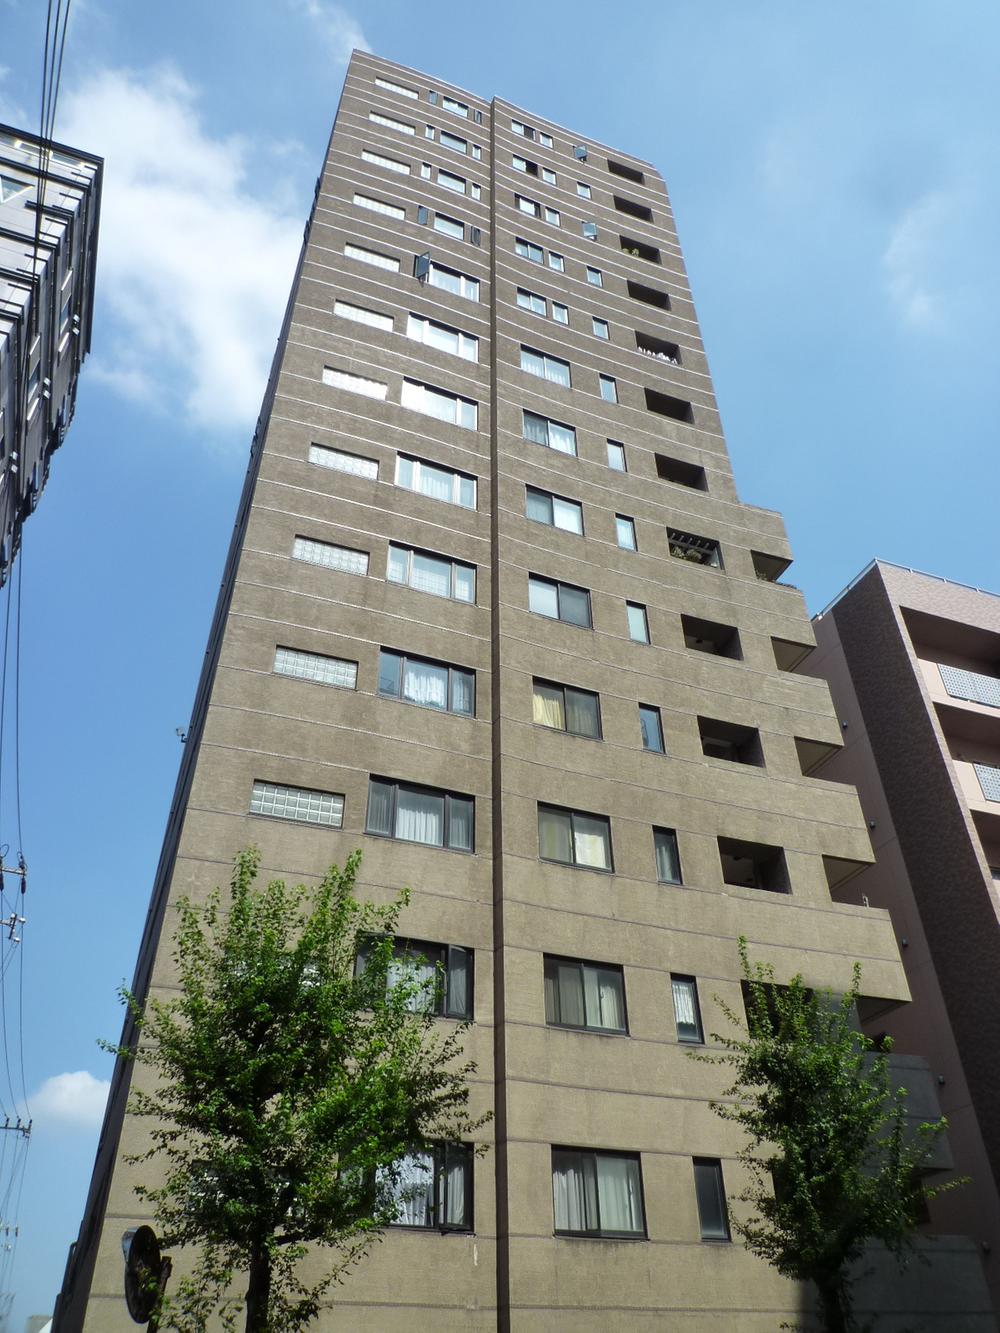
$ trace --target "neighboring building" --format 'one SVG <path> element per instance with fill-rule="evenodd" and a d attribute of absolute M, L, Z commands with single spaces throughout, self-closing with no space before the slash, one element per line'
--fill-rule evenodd
<path fill-rule="evenodd" d="M 803 1294 L 730 1240 L 724 1198 L 746 1183 L 734 1157 L 741 1139 L 710 1110 L 726 1074 L 687 1057 L 741 1000 L 737 936 L 784 975 L 843 989 L 858 958 L 871 1005 L 893 1008 L 909 995 L 887 912 L 831 900 L 831 887 L 872 860 L 856 793 L 803 772 L 842 740 L 827 688 L 789 669 L 815 642 L 800 592 L 777 580 L 791 559 L 780 516 L 738 501 L 664 184 L 651 166 L 498 100 L 491 102 L 363 53 L 353 56 L 261 415 L 141 948 L 136 991 L 170 984 L 165 912 L 174 895 L 208 893 L 241 847 L 259 844 L 266 874 L 312 879 L 362 845 L 361 890 L 382 900 L 410 884 L 405 932 L 449 968 L 449 1014 L 473 1017 L 466 1050 L 478 1061 L 472 1109 L 494 1111 L 488 1157 L 451 1152 L 437 1199 L 416 1202 L 336 1294 L 330 1326 L 356 1329 L 601 1330 L 670 1325 L 767 1333 L 798 1313 Z M 116 1069 L 86 1213 L 59 1302 L 58 1333 L 125 1331 L 120 1234 L 141 1217 L 123 1152 L 144 1143 L 142 1125 L 124 1114 L 129 1071 Z M 971 1242 L 939 1242 L 939 1263 L 868 1299 L 887 1311 L 947 1309 L 946 1329 L 992 1329 Z M 907 1081 L 935 1106 L 927 1071 L 901 1051 Z M 946 1252 L 963 1278 L 950 1289 Z"/>
<path fill-rule="evenodd" d="M 73 415 L 79 371 L 90 344 L 103 160 L 67 146 L 46 144 L 41 167 L 38 136 L 0 125 L 0 586 L 5 581 L 17 551 L 24 519 L 33 511 L 47 479 L 52 454 L 62 442 Z"/>
<path fill-rule="evenodd" d="M 871 1017 L 870 1032 L 888 1031 L 899 1049 L 924 1055 L 937 1078 L 957 1172 L 970 1177 L 970 1184 L 930 1203 L 930 1227 L 971 1235 L 979 1245 L 996 1307 L 1000 1306 L 1000 796 L 1000 596 L 876 560 L 813 622 L 818 645 L 799 669 L 829 682 L 846 746 L 815 772 L 824 778 L 856 784 L 869 823 L 877 861 L 834 896 L 842 901 L 889 909 L 912 993 L 912 1003 Z"/>

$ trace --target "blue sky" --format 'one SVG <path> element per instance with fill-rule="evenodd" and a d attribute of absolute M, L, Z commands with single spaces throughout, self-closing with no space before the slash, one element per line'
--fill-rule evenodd
<path fill-rule="evenodd" d="M 874 556 L 1000 591 L 996 498 L 1000 284 L 996 221 L 1000 208 L 999 87 L 995 71 L 1000 12 L 990 0 L 804 4 L 799 0 L 641 0 L 611 9 L 583 0 L 513 0 L 491 9 L 389 0 L 342 8 L 322 0 L 173 0 L 169 6 L 78 0 L 71 26 L 56 135 L 108 158 L 94 345 L 71 432 L 25 535 L 22 730 L 25 847 L 32 875 L 25 938 L 25 1057 L 35 1128 L 21 1217 L 14 1333 L 29 1312 L 50 1311 L 89 1180 L 109 1064 L 94 1042 L 121 1027 L 114 987 L 131 973 L 181 748 L 173 729 L 186 725 L 264 379 L 351 45 L 360 45 L 488 96 L 495 93 L 657 164 L 668 181 L 742 498 L 783 511 L 797 560 L 790 574 L 816 612 Z M 0 120 L 35 124 L 44 17 L 37 0 L 0 0 Z"/>

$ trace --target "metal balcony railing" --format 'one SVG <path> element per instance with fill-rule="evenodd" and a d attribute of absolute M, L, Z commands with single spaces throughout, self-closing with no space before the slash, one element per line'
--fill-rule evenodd
<path fill-rule="evenodd" d="M 1000 708 L 1000 678 L 982 673 L 938 663 L 941 677 L 946 691 L 950 697 Z"/>

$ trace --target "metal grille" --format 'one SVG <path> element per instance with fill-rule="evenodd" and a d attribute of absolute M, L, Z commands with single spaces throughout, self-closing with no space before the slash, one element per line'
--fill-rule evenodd
<path fill-rule="evenodd" d="M 1000 802 L 1000 768 L 990 765 L 976 763 L 974 766 L 984 798 L 989 801 Z"/>
<path fill-rule="evenodd" d="M 251 813 L 334 827 L 342 826 L 344 799 L 342 795 L 255 781 L 250 806 Z"/>
<path fill-rule="evenodd" d="M 351 689 L 356 688 L 358 666 L 356 662 L 279 646 L 276 651 L 274 667 L 275 672 L 300 679 Z"/>
<path fill-rule="evenodd" d="M 939 671 L 947 693 L 952 697 L 1000 708 L 1000 678 L 939 663 Z"/>
<path fill-rule="evenodd" d="M 366 575 L 368 571 L 368 553 L 296 536 L 293 551 L 294 558 L 352 574 Z"/>

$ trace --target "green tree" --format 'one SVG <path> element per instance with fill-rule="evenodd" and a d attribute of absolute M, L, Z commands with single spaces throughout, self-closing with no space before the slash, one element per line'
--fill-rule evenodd
<path fill-rule="evenodd" d="M 394 1217 L 399 1201 L 401 1158 L 434 1142 L 458 1142 L 483 1125 L 468 1114 L 468 1079 L 475 1066 L 461 1057 L 465 1025 L 440 1024 L 433 1016 L 436 981 L 401 978 L 393 962 L 393 942 L 407 890 L 387 907 L 358 902 L 354 894 L 360 851 L 340 870 L 334 865 L 317 887 L 256 886 L 259 852 L 252 848 L 237 856 L 227 902 L 217 889 L 202 907 L 182 898 L 172 954 L 179 988 L 173 999 L 150 998 L 144 1006 L 127 988 L 122 991 L 137 1033 L 117 1054 L 146 1066 L 152 1075 L 132 1093 L 130 1111 L 151 1120 L 149 1149 L 129 1159 L 132 1163 L 161 1162 L 164 1183 L 136 1187 L 152 1206 L 165 1243 L 193 1247 L 197 1265 L 165 1299 L 160 1323 L 183 1333 L 197 1333 L 214 1312 L 227 1330 L 236 1328 L 244 1301 L 238 1294 L 237 1274 L 245 1274 L 245 1333 L 288 1333 L 305 1328 L 317 1315 L 322 1299 Z M 311 1245 L 332 1249 L 319 1280 L 306 1285 L 300 1262 Z M 364 946 L 365 967 L 355 969 L 359 946 Z"/>
<path fill-rule="evenodd" d="M 744 937 L 739 942 L 746 1000 L 746 1036 L 710 1034 L 723 1054 L 692 1054 L 694 1059 L 730 1066 L 734 1080 L 712 1109 L 747 1132 L 748 1142 L 738 1156 L 752 1182 L 737 1198 L 755 1209 L 745 1220 L 733 1219 L 733 1227 L 750 1249 L 787 1277 L 814 1283 L 826 1333 L 848 1333 L 857 1327 L 853 1312 L 850 1271 L 870 1240 L 880 1240 L 902 1265 L 911 1256 L 921 1201 L 964 1182 L 956 1179 L 936 1188 L 923 1184 L 919 1177 L 947 1123 L 944 1118 L 915 1126 L 906 1124 L 906 1089 L 891 1090 L 887 1039 L 878 1047 L 857 1028 L 856 1008 L 862 969 L 855 963 L 852 986 L 842 997 L 808 988 L 799 974 L 779 987 L 772 966 L 750 962 Z M 736 1028 L 745 1028 L 740 1016 L 720 1000 L 725 1015 Z"/>

